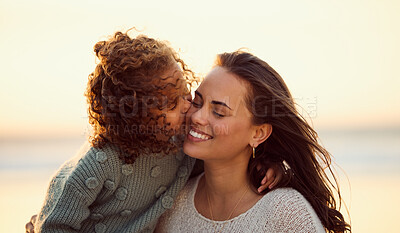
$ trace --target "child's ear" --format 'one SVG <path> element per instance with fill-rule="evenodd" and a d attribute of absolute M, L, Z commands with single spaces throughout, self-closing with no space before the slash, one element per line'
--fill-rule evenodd
<path fill-rule="evenodd" d="M 251 140 L 250 145 L 254 146 L 252 147 L 256 147 L 260 144 L 267 140 L 270 135 L 271 135 L 273 129 L 271 124 L 263 124 L 261 125 L 253 126 L 255 127 L 254 130 Z"/>

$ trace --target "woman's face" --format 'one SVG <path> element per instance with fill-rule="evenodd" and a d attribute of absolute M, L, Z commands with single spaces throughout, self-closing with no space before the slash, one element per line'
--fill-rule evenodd
<path fill-rule="evenodd" d="M 245 98 L 247 94 L 248 85 L 233 74 L 228 72 L 223 67 L 215 67 L 207 76 L 195 93 L 195 98 L 187 114 L 187 120 L 189 123 L 189 132 L 186 137 L 184 145 L 184 152 L 192 157 L 207 160 L 231 159 L 235 156 L 250 156 L 249 147 L 248 147 L 251 136 L 251 128 L 253 125 L 251 121 L 251 115 L 246 106 Z"/>

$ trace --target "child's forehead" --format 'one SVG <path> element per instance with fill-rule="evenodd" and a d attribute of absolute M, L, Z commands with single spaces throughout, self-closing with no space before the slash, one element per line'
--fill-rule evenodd
<path fill-rule="evenodd" d="M 183 72 L 180 66 L 175 62 L 170 66 L 169 67 L 166 71 L 162 72 L 160 76 L 163 80 L 168 81 L 173 81 L 179 79 L 183 79 Z"/>

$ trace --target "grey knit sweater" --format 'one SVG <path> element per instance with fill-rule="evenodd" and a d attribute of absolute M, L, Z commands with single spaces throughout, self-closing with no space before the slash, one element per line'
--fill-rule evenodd
<path fill-rule="evenodd" d="M 175 197 L 184 186 L 195 163 L 194 159 L 184 155 L 182 151 L 175 155 L 164 156 L 157 154 L 142 156 L 136 159 L 135 164 L 126 164 L 118 158 L 118 148 L 108 145 L 101 149 L 91 147 L 87 152 L 77 156 L 63 165 L 52 179 L 46 197 L 44 204 L 39 214 L 35 229 L 35 233 L 48 232 L 94 232 L 98 233 L 107 232 L 153 232 L 158 219 L 165 210 L 171 208 Z"/>

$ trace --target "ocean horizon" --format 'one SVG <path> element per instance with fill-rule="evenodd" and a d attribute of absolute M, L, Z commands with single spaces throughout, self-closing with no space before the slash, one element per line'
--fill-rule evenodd
<path fill-rule="evenodd" d="M 379 172 L 400 174 L 400 126 L 393 128 L 385 128 L 338 130 L 322 130 L 318 132 L 319 137 L 323 146 L 331 153 L 334 162 L 340 167 L 347 172 L 354 172 L 361 173 L 379 170 Z M 41 138 L 23 137 L 16 137 L 12 138 L 0 137 L 0 171 L 34 170 L 49 169 L 56 169 L 65 161 L 74 155 L 84 143 L 88 141 L 87 136 L 79 135 L 75 137 L 45 137 Z"/>

